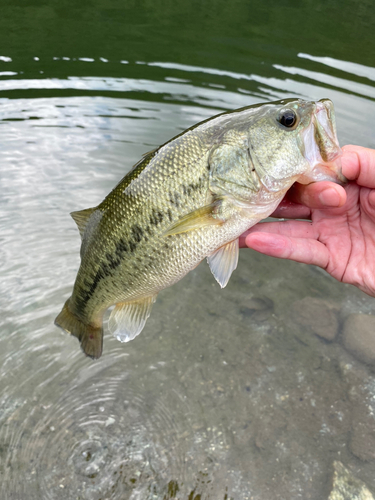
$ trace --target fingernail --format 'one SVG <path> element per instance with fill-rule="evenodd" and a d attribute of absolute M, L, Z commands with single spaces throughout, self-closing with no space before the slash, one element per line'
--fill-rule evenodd
<path fill-rule="evenodd" d="M 340 204 L 340 197 L 336 190 L 333 188 L 328 188 L 321 192 L 319 196 L 319 200 L 322 204 L 323 205 L 329 207 L 338 207 Z"/>

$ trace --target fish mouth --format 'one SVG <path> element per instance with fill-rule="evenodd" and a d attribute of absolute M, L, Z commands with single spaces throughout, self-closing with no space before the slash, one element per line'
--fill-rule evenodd
<path fill-rule="evenodd" d="M 335 114 L 333 104 L 329 99 L 322 99 L 319 101 L 315 102 L 315 112 L 312 114 L 311 123 L 303 133 L 304 156 L 310 165 L 311 173 L 305 181 L 310 181 L 329 180 L 338 183 L 342 185 L 347 183 L 347 179 L 342 175 L 341 161 L 342 151 L 339 145 L 337 136 Z"/>

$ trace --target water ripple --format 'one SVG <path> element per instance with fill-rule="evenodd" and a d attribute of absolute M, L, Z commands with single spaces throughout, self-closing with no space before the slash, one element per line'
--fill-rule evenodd
<path fill-rule="evenodd" d="M 26 417 L 24 413 L 25 401 L 1 402 L 7 406 L 7 412 L 1 415 L 0 441 L 7 444 L 7 450 L 2 485 L 3 493 L 11 491 L 26 499 L 26 493 L 35 487 L 42 499 L 77 498 L 94 500 L 101 498 L 122 499 L 137 491 L 143 493 L 167 490 L 170 480 L 177 477 L 183 484 L 184 480 L 185 449 L 180 436 L 189 435 L 188 408 L 175 393 L 153 395 L 126 371 L 116 375 L 111 375 L 111 368 L 121 360 L 117 357 L 98 369 L 96 364 L 86 369 L 86 376 L 64 391 L 53 404 L 35 404 Z M 19 470 L 22 463 L 26 480 L 19 481 Z M 54 380 L 60 386 L 65 377 L 60 372 L 60 381 Z"/>
<path fill-rule="evenodd" d="M 254 490 L 257 461 L 263 450 L 253 450 L 255 424 L 260 410 L 253 392 L 259 380 L 263 381 L 257 394 L 267 416 L 273 404 L 267 389 L 286 380 L 272 379 L 272 373 L 264 369 L 263 350 L 267 353 L 267 344 L 253 346 L 251 336 L 257 337 L 238 311 L 239 303 L 245 308 L 247 299 L 242 288 L 234 286 L 219 297 L 209 274 L 190 274 L 177 293 L 166 291 L 150 319 L 149 328 L 139 340 L 125 346 L 106 336 L 106 354 L 96 364 L 82 355 L 76 340 L 53 327 L 53 320 L 71 289 L 79 263 L 79 235 L 68 212 L 97 205 L 116 183 L 142 155 L 188 127 L 224 109 L 234 108 L 265 100 L 279 99 L 293 95 L 312 98 L 330 97 L 335 101 L 340 140 L 374 146 L 374 111 L 372 73 L 361 68 L 370 83 L 353 81 L 356 67 L 323 58 L 301 57 L 308 68 L 269 64 L 265 73 L 239 73 L 170 62 L 138 63 L 143 78 L 131 78 L 135 64 L 123 59 L 128 77 L 98 77 L 36 78 L 9 71 L 0 74 L 0 184 L 1 188 L 0 213 L 1 232 L 0 261 L 1 334 L 0 339 L 0 496 L 6 500 L 111 499 L 115 500 L 196 499 L 225 500 L 232 491 L 237 500 L 247 499 Z M 254 257 L 258 269 L 237 273 L 237 279 L 258 290 L 270 271 Z M 281 271 L 278 278 L 267 278 L 267 293 L 287 294 Z M 341 78 L 316 72 L 316 63 L 348 72 Z M 294 274 L 294 283 L 310 274 L 302 269 Z M 0 59 L 11 71 L 13 61 L 2 55 Z M 202 293 L 202 301 L 190 300 L 198 288 Z M 81 58 L 86 68 L 96 68 L 86 57 Z M 302 478 L 299 463 L 295 474 Z M 267 473 L 280 470 L 267 466 Z M 58 59 L 65 65 L 68 57 Z M 156 70 L 159 80 L 151 78 Z"/>

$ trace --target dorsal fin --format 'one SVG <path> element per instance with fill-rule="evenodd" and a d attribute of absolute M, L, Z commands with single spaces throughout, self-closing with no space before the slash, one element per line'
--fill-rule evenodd
<path fill-rule="evenodd" d="M 70 214 L 77 225 L 82 239 L 88 221 L 91 215 L 96 209 L 96 207 L 93 208 L 90 208 L 79 211 L 75 211 Z"/>
<path fill-rule="evenodd" d="M 142 155 L 142 158 L 144 158 L 149 155 L 151 155 L 157 152 L 160 148 L 160 146 L 159 146 L 154 149 L 147 152 Z"/>

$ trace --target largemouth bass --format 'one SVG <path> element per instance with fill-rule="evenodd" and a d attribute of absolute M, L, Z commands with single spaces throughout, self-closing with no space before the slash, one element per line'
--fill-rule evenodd
<path fill-rule="evenodd" d="M 239 252 L 238 237 L 250 227 L 273 212 L 293 182 L 307 183 L 323 180 L 337 181 L 340 177 L 340 150 L 337 139 L 333 103 L 328 99 L 312 102 L 297 99 L 288 99 L 244 108 L 215 116 L 192 127 L 142 158 L 97 207 L 71 213 L 82 236 L 81 262 L 72 294 L 55 320 L 55 324 L 77 337 L 85 354 L 93 358 L 101 357 L 103 338 L 103 315 L 106 309 L 115 304 L 108 321 L 110 331 L 122 342 L 134 339 L 143 329 L 159 292 L 180 280 L 206 257 L 214 277 L 223 288 L 237 265 Z"/>

